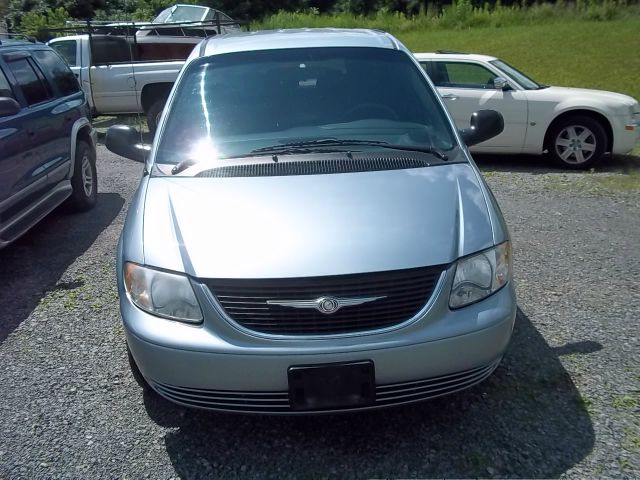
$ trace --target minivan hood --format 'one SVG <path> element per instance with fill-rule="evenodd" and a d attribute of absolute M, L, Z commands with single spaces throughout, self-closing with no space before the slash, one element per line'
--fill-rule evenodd
<path fill-rule="evenodd" d="M 391 270 L 450 263 L 459 257 L 490 247 L 493 243 L 492 225 L 484 193 L 474 170 L 468 163 L 458 163 L 411 169 L 339 174 L 238 178 L 155 177 L 149 180 L 144 208 L 143 242 L 145 264 L 174 271 L 182 271 L 199 278 L 277 278 L 333 275 Z"/>

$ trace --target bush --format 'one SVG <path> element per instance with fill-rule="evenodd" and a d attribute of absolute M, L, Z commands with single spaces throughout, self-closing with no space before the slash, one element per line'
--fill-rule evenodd
<path fill-rule="evenodd" d="M 505 6 L 499 0 L 494 4 L 485 3 L 481 6 L 474 6 L 473 0 L 454 0 L 452 4 L 436 10 L 430 2 L 428 10 L 422 8 L 414 15 L 382 9 L 369 15 L 353 13 L 347 8 L 353 2 L 341 2 L 342 11 L 331 14 L 319 14 L 318 10 L 291 12 L 281 11 L 262 20 L 251 24 L 251 30 L 284 28 L 315 27 L 375 28 L 395 33 L 403 33 L 427 29 L 465 29 L 477 27 L 499 27 L 579 20 L 606 21 L 632 16 L 640 16 L 640 8 L 638 4 L 629 5 L 626 0 L 579 0 L 574 4 L 561 0 L 556 3 L 537 3 L 527 6 L 526 2 Z"/>
<path fill-rule="evenodd" d="M 48 32 L 52 28 L 61 28 L 65 26 L 65 21 L 72 19 L 64 8 L 60 7 L 52 10 L 45 13 L 29 12 L 22 16 L 20 28 L 20 32 L 24 34 L 42 41 L 46 41 L 53 36 L 61 36 L 65 34 L 59 32 Z"/>

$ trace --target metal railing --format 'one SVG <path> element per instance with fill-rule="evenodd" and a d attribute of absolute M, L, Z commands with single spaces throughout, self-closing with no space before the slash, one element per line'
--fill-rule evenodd
<path fill-rule="evenodd" d="M 222 29 L 227 26 L 239 28 L 249 23 L 247 22 L 232 20 L 222 20 L 217 12 L 215 18 L 210 20 L 164 23 L 125 21 L 67 21 L 65 27 L 48 29 L 49 32 L 77 34 L 101 34 L 123 36 L 131 36 L 140 31 L 145 31 L 149 34 L 160 36 L 195 37 L 207 37 L 223 33 Z"/>

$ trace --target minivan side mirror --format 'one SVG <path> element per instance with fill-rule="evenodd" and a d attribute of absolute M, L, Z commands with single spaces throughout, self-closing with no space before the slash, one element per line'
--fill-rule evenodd
<path fill-rule="evenodd" d="M 0 117 L 11 116 L 16 114 L 20 112 L 21 108 L 19 103 L 15 99 L 8 97 L 0 97 Z"/>
<path fill-rule="evenodd" d="M 135 128 L 125 125 L 114 125 L 109 128 L 107 132 L 105 145 L 107 149 L 116 154 L 138 162 L 144 163 L 150 151 L 151 146 L 140 142 L 140 134 Z"/>
<path fill-rule="evenodd" d="M 465 129 L 460 130 L 460 135 L 467 146 L 475 145 L 499 135 L 504 129 L 504 121 L 502 116 L 499 112 L 492 110 L 480 110 L 472 113 L 470 120 L 470 127 Z"/>

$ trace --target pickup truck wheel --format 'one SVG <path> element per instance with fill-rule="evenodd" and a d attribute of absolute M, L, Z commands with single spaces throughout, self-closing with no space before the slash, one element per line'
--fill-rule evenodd
<path fill-rule="evenodd" d="M 71 210 L 78 211 L 84 211 L 93 208 L 96 203 L 97 197 L 97 180 L 96 157 L 95 150 L 84 141 L 78 141 L 76 148 L 75 156 L 74 171 L 71 179 L 72 193 L 68 199 L 67 204 Z"/>
<path fill-rule="evenodd" d="M 150 133 L 155 133 L 159 120 L 166 102 L 166 98 L 156 100 L 146 112 L 147 122 Z"/>
<path fill-rule="evenodd" d="M 584 169 L 589 168 L 601 160 L 606 148 L 606 134 L 602 125 L 597 121 L 589 117 L 576 115 L 566 118 L 555 124 L 550 131 L 546 148 L 551 159 L 557 166 L 572 169 Z"/>

